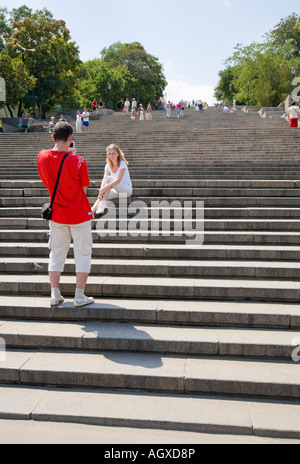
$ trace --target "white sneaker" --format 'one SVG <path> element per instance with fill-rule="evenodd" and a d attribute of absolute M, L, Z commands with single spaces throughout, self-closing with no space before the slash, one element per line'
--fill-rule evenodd
<path fill-rule="evenodd" d="M 93 304 L 95 302 L 93 298 L 89 298 L 85 296 L 83 299 L 74 299 L 74 306 L 77 307 L 81 307 Z"/>
<path fill-rule="evenodd" d="M 106 208 L 107 208 L 107 206 L 106 202 L 101 202 L 98 208 L 97 209 L 95 214 L 98 215 L 100 215 L 104 213 Z"/>
<path fill-rule="evenodd" d="M 50 301 L 50 307 L 52 307 L 57 306 L 65 301 L 63 297 L 62 296 L 59 298 L 51 298 Z"/>

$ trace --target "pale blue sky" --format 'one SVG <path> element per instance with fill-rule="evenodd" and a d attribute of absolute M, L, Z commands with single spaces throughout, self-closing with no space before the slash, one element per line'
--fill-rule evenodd
<path fill-rule="evenodd" d="M 99 56 L 99 51 L 117 41 L 126 42 L 140 41 L 148 52 L 158 57 L 165 68 L 165 72 L 169 85 L 167 89 L 168 99 L 175 100 L 182 98 L 186 99 L 201 98 L 213 103 L 212 92 L 218 81 L 218 72 L 224 68 L 224 61 L 231 55 L 236 44 L 241 43 L 247 45 L 254 41 L 261 41 L 264 34 L 273 28 L 279 21 L 294 12 L 300 15 L 300 1 L 290 0 L 116 0 L 103 1 L 99 0 L 53 0 L 49 1 L 41 0 L 0 0 L 1 6 L 7 6 L 9 10 L 25 4 L 33 9 L 48 8 L 54 15 L 56 19 L 64 19 L 71 32 L 72 37 L 79 47 L 83 62 Z"/>

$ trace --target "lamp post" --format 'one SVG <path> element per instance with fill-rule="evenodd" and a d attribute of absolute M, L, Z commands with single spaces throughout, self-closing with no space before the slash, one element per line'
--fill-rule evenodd
<path fill-rule="evenodd" d="M 112 87 L 109 83 L 108 90 L 109 88 L 109 109 L 111 109 L 111 91 Z"/>
<path fill-rule="evenodd" d="M 293 88 L 294 90 L 293 82 L 295 78 L 296 73 L 296 69 L 294 65 L 291 70 L 292 81 L 291 84 L 291 95 L 293 95 Z"/>
<path fill-rule="evenodd" d="M 21 46 L 19 42 L 17 42 L 17 46 L 22 50 L 22 60 L 24 64 L 25 62 L 25 52 L 34 52 L 37 50 L 35 49 L 28 49 Z M 34 89 L 32 90 L 33 98 L 33 113 L 32 115 L 34 120 L 36 118 L 35 107 L 35 96 Z"/>
<path fill-rule="evenodd" d="M 250 81 L 247 82 L 248 89 L 248 93 L 247 106 L 249 107 L 250 92 Z"/>

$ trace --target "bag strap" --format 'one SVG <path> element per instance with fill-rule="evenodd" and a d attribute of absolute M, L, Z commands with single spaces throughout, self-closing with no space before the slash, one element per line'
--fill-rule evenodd
<path fill-rule="evenodd" d="M 50 207 L 50 209 L 52 209 L 55 199 L 55 198 L 57 191 L 60 178 L 63 166 L 65 159 L 68 157 L 69 153 L 66 153 L 64 157 L 61 162 L 57 177 L 56 183 L 55 186 L 51 200 Z"/>

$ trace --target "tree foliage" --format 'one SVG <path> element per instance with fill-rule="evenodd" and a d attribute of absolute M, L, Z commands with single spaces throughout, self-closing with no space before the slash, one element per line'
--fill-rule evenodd
<path fill-rule="evenodd" d="M 80 106 L 88 106 L 95 97 L 98 101 L 100 97 L 105 103 L 108 108 L 110 97 L 112 107 L 116 108 L 123 105 L 125 87 L 130 77 L 128 70 L 119 66 L 115 67 L 108 66 L 102 59 L 95 59 L 82 64 L 78 77 L 78 85 L 77 85 L 79 92 Z M 109 86 L 111 86 L 111 91 L 109 90 Z"/>
<path fill-rule="evenodd" d="M 0 54 L 0 76 L 5 79 L 6 83 L 6 90 L 7 98 L 6 103 L 10 112 L 10 115 L 13 116 L 11 106 L 15 106 L 22 97 L 29 91 L 33 89 L 36 83 L 36 79 L 30 76 L 23 62 L 17 59 L 13 59 L 8 56 L 4 54 Z"/>
<path fill-rule="evenodd" d="M 247 47 L 239 44 L 235 47 L 233 56 L 229 58 L 225 63 L 226 69 L 219 73 L 220 80 L 215 92 L 216 98 L 231 101 L 234 97 L 240 104 L 246 104 L 248 99 L 248 81 L 250 85 L 249 101 L 250 105 L 269 106 L 277 106 L 285 99 L 291 90 L 291 69 L 294 64 L 300 73 L 300 36 L 299 32 L 300 24 L 300 18 L 295 13 L 283 20 L 271 31 L 265 36 L 266 40 L 264 43 L 253 43 Z"/>
<path fill-rule="evenodd" d="M 148 102 L 154 103 L 159 100 L 162 96 L 167 83 L 163 70 L 163 66 L 156 57 L 146 52 L 144 48 L 139 42 L 127 43 L 124 44 L 117 42 L 106 48 L 101 51 L 102 59 L 106 65 L 115 69 L 122 69 L 126 74 L 124 93 L 124 97 L 135 98 L 144 104 Z"/>
<path fill-rule="evenodd" d="M 117 42 L 102 50 L 102 57 L 83 63 L 79 60 L 79 49 L 73 40 L 64 20 L 56 20 L 51 12 L 45 8 L 35 11 L 24 4 L 22 7 L 9 11 L 4 7 L 0 7 L 0 74 L 8 84 L 8 105 L 19 106 L 18 111 L 19 116 L 25 105 L 28 109 L 38 106 L 40 116 L 45 117 L 46 112 L 56 105 L 76 107 L 89 105 L 94 98 L 101 98 L 108 104 L 111 97 L 111 103 L 114 108 L 122 106 L 126 98 L 135 98 L 144 104 L 157 101 L 162 95 L 167 83 L 164 75 L 162 66 L 157 58 L 147 53 L 141 44 L 137 42 L 125 44 Z"/>
<path fill-rule="evenodd" d="M 54 104 L 58 104 L 70 96 L 73 92 L 77 73 L 80 63 L 78 46 L 71 40 L 70 31 L 66 28 L 66 23 L 62 20 L 55 20 L 51 12 L 45 9 L 34 12 L 29 8 L 24 6 L 14 10 L 10 13 L 12 22 L 10 31 L 5 34 L 6 44 L 5 52 L 12 58 L 22 60 L 29 74 L 35 77 L 37 84 L 34 90 L 37 99 L 37 103 L 40 108 L 40 113 L 44 116 L 46 110 L 50 109 Z M 35 50 L 34 52 L 24 51 L 20 48 L 20 44 L 24 49 Z"/>

